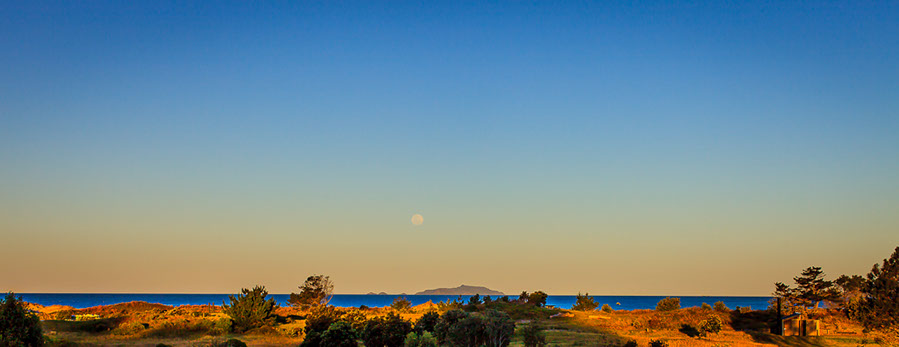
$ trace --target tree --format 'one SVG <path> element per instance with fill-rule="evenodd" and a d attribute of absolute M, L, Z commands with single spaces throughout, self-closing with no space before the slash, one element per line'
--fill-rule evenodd
<path fill-rule="evenodd" d="M 468 305 L 480 305 L 482 302 L 479 294 L 474 294 L 473 296 L 469 297 Z"/>
<path fill-rule="evenodd" d="M 8 292 L 5 298 L 0 298 L 0 346 L 39 346 L 43 345 L 44 341 L 42 333 L 40 319 L 34 314 L 29 312 L 25 307 L 21 299 L 16 297 L 14 293 Z"/>
<path fill-rule="evenodd" d="M 527 291 L 522 291 L 517 300 L 520 303 L 527 303 L 529 298 L 529 295 Z"/>
<path fill-rule="evenodd" d="M 391 312 L 383 317 L 377 317 L 369 320 L 366 324 L 362 334 L 362 339 L 366 347 L 399 347 L 403 346 L 407 335 L 413 330 L 411 322 L 404 320 L 397 313 Z"/>
<path fill-rule="evenodd" d="M 320 306 L 315 308 L 307 315 L 304 329 L 307 339 L 312 335 L 320 336 L 334 323 L 343 319 L 341 315 L 333 306 Z"/>
<path fill-rule="evenodd" d="M 419 318 L 416 322 L 414 326 L 414 331 L 420 334 L 424 332 L 434 332 L 436 326 L 441 316 L 436 312 L 431 311 L 426 313 Z"/>
<path fill-rule="evenodd" d="M 327 306 L 333 296 L 334 285 L 330 280 L 328 276 L 320 275 L 314 275 L 308 277 L 302 286 L 298 287 L 300 290 L 300 294 L 291 293 L 288 300 L 289 305 L 304 308 L 308 308 L 316 306 Z"/>
<path fill-rule="evenodd" d="M 541 291 L 535 291 L 529 295 L 527 299 L 527 303 L 531 304 L 537 307 L 541 307 L 545 305 L 548 295 L 545 293 Z"/>
<path fill-rule="evenodd" d="M 862 287 L 863 299 L 859 302 L 858 317 L 866 328 L 890 328 L 899 325 L 899 278 L 899 247 L 897 247 L 889 259 L 884 260 L 882 266 L 874 265 L 871 272 L 867 274 L 867 280 Z"/>
<path fill-rule="evenodd" d="M 509 345 L 514 334 L 515 326 L 514 322 L 507 313 L 491 309 L 486 311 L 484 314 L 484 327 L 486 347 L 505 347 Z"/>
<path fill-rule="evenodd" d="M 275 319 L 273 312 L 277 305 L 273 298 L 266 299 L 267 293 L 264 286 L 256 286 L 251 290 L 244 288 L 241 289 L 242 294 L 238 294 L 237 297 L 229 294 L 230 305 L 223 303 L 223 311 L 230 316 L 233 322 L 233 327 L 236 332 L 243 332 L 255 328 L 272 324 Z"/>
<path fill-rule="evenodd" d="M 579 293 L 577 295 L 576 303 L 572 306 L 571 310 L 587 311 L 591 311 L 596 309 L 600 305 L 595 302 L 593 298 L 588 295 L 590 294 L 586 292 L 584 296 Z"/>
<path fill-rule="evenodd" d="M 395 300 L 391 303 L 390 307 L 399 312 L 404 312 L 408 311 L 411 307 L 411 302 L 407 299 L 404 297 L 398 297 L 394 299 Z"/>
<path fill-rule="evenodd" d="M 838 287 L 841 294 L 841 301 L 843 305 L 854 305 L 862 298 L 862 290 L 866 281 L 864 277 L 857 275 L 850 276 L 842 275 L 833 282 Z"/>
<path fill-rule="evenodd" d="M 818 308 L 821 301 L 827 300 L 832 301 L 839 300 L 840 296 L 839 292 L 833 287 L 833 282 L 824 279 L 825 274 L 820 267 L 813 266 L 803 270 L 800 276 L 794 277 L 797 287 L 795 296 L 803 306 Z"/>

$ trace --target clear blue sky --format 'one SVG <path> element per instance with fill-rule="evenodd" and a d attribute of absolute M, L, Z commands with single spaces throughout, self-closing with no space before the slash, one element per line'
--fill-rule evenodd
<path fill-rule="evenodd" d="M 552 293 L 767 295 L 774 281 L 787 281 L 806 266 L 819 265 L 830 275 L 863 273 L 899 244 L 899 2 L 654 2 L 639 4 L 604 2 L 264 2 L 82 2 L 0 1 L 0 236 L 15 248 L 0 253 L 0 290 L 63 292 L 229 292 L 261 282 L 275 292 L 288 292 L 312 272 L 332 275 L 339 293 L 412 291 L 467 283 L 511 292 L 542 289 Z M 415 212 L 425 216 L 421 227 L 408 222 Z"/>

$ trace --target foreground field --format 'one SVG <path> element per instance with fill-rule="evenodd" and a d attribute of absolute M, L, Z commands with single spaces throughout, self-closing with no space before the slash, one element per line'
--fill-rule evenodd
<path fill-rule="evenodd" d="M 516 321 L 516 331 L 527 325 L 539 325 L 545 331 L 547 346 L 622 346 L 629 341 L 636 341 L 639 346 L 648 346 L 651 340 L 665 341 L 670 347 L 683 346 L 887 346 L 895 345 L 883 336 L 863 333 L 861 327 L 845 318 L 840 313 L 821 310 L 815 314 L 823 323 L 828 336 L 814 337 L 783 337 L 770 333 L 775 318 L 766 311 L 753 311 L 744 313 L 695 308 L 689 308 L 666 312 L 650 310 L 619 311 L 608 313 L 597 311 L 583 312 L 545 308 L 510 306 L 507 311 Z M 260 328 L 238 335 L 230 333 L 230 319 L 219 306 L 170 306 L 140 302 L 133 302 L 83 309 L 30 305 L 31 309 L 40 313 L 44 330 L 52 345 L 62 346 L 89 345 L 154 346 L 160 343 L 173 346 L 210 346 L 223 345 L 228 339 L 238 339 L 252 346 L 295 346 L 302 343 L 306 312 L 293 308 L 278 308 L 276 323 L 271 327 Z M 722 332 L 699 338 L 693 329 L 702 320 L 712 315 L 717 316 L 725 323 Z M 437 309 L 434 304 L 423 304 L 401 314 L 402 318 L 414 321 L 426 312 Z M 360 312 L 369 318 L 386 315 L 391 308 L 353 309 L 342 310 Z M 524 346 L 521 334 L 516 333 L 510 346 Z M 81 320 L 72 320 L 73 316 Z"/>

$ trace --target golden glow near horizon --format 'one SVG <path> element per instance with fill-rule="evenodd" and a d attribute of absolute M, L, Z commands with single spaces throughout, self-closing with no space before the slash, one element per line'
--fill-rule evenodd
<path fill-rule="evenodd" d="M 411 219 L 411 223 L 416 226 L 419 226 L 423 224 L 423 216 L 420 214 L 414 214 Z"/>

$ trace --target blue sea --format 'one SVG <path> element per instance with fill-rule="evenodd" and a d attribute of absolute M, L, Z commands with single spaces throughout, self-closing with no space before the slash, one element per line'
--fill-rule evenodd
<path fill-rule="evenodd" d="M 202 305 L 206 304 L 221 305 L 223 301 L 228 301 L 229 294 L 160 294 L 64 293 L 60 294 L 46 293 L 19 294 L 25 301 L 46 306 L 53 305 L 63 305 L 82 308 L 135 301 L 142 301 L 174 306 L 183 305 Z M 397 297 L 405 297 L 415 306 L 429 301 L 436 302 L 454 299 L 459 296 L 447 295 L 364 295 L 338 294 L 333 297 L 330 304 L 340 307 L 357 307 L 363 305 L 370 307 L 378 307 L 389 306 Z M 754 309 L 766 309 L 770 297 L 699 296 L 679 296 L 682 308 L 698 306 L 704 303 L 712 304 L 721 300 L 728 308 L 743 307 L 750 307 Z M 600 304 L 608 304 L 615 310 L 654 309 L 658 301 L 665 296 L 593 296 L 594 300 Z M 576 295 L 549 295 L 546 304 L 562 308 L 569 308 L 576 302 Z M 273 294 L 272 296 L 280 305 L 287 306 L 288 294 Z M 468 296 L 462 297 L 467 302 Z M 515 299 L 517 295 L 509 297 Z"/>

